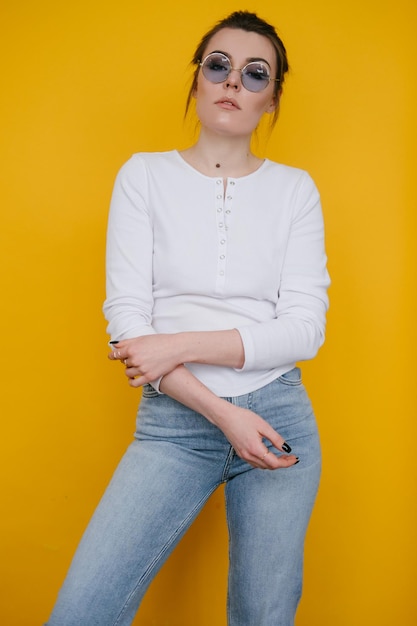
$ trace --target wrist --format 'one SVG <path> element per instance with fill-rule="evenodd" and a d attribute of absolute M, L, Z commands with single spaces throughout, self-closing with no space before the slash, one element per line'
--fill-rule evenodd
<path fill-rule="evenodd" d="M 214 396 L 205 408 L 204 415 L 210 422 L 222 430 L 225 424 L 230 422 L 235 411 L 236 407 L 228 401 L 218 397 Z"/>
<path fill-rule="evenodd" d="M 179 332 L 171 335 L 173 343 L 173 350 L 176 356 L 176 359 L 179 365 L 192 362 L 192 355 L 193 357 L 192 349 L 191 334 L 193 333 L 187 332 Z"/>
<path fill-rule="evenodd" d="M 178 359 L 180 363 L 190 363 L 201 362 L 201 355 L 201 340 L 199 340 L 200 332 L 188 331 L 184 331 L 175 334 L 176 352 L 179 358 Z"/>

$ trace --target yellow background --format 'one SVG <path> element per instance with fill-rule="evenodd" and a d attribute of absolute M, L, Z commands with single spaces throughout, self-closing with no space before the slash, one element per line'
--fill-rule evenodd
<path fill-rule="evenodd" d="M 327 228 L 327 243 L 332 283 L 327 342 L 316 360 L 304 366 L 304 375 L 321 427 L 324 458 L 323 480 L 306 545 L 305 590 L 296 626 L 413 626 L 417 623 L 416 568 L 416 384 L 414 380 L 416 259 L 415 175 L 416 159 L 416 4 L 414 0 L 315 0 L 261 0 L 243 5 L 225 0 L 221 3 L 126 0 L 24 1 L 3 3 L 0 16 L 1 78 L 1 308 L 1 500 L 0 623 L 6 626 L 33 626 L 46 619 L 81 533 L 133 432 L 138 393 L 127 387 L 121 368 L 107 361 L 107 338 L 100 308 L 104 297 L 104 243 L 108 204 L 116 171 L 133 152 L 187 146 L 193 137 L 193 123 L 183 125 L 182 116 L 189 75 L 188 63 L 200 34 L 233 9 L 249 8 L 276 24 L 288 50 L 292 71 L 287 83 L 279 123 L 269 142 L 259 141 L 260 154 L 310 170 L 321 191 Z M 221 492 L 216 495 L 154 583 L 135 622 L 139 626 L 224 626 L 227 543 Z"/>

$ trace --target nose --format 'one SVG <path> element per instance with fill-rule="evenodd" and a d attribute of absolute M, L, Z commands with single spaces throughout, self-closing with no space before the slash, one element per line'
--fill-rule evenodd
<path fill-rule="evenodd" d="M 226 81 L 225 82 L 225 86 L 226 88 L 231 87 L 237 91 L 240 90 L 241 86 L 241 70 L 232 68 L 228 77 Z"/>

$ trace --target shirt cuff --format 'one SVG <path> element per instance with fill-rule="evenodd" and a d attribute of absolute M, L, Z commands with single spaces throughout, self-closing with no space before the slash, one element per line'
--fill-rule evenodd
<path fill-rule="evenodd" d="M 248 326 L 247 327 L 237 328 L 236 329 L 240 334 L 244 350 L 244 363 L 242 368 L 233 368 L 237 371 L 241 371 L 250 370 L 253 366 L 255 354 L 255 348 L 253 338 Z"/>
<path fill-rule="evenodd" d="M 149 384 L 156 390 L 158 394 L 163 395 L 164 395 L 159 389 L 163 376 L 162 376 L 152 382 L 151 380 Z"/>

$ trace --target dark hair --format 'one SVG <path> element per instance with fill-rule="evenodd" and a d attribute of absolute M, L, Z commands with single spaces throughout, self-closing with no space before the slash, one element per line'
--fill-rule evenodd
<path fill-rule="evenodd" d="M 289 67 L 286 50 L 282 41 L 277 34 L 274 27 L 253 13 L 246 11 L 236 11 L 220 21 L 203 36 L 195 52 L 191 63 L 196 66 L 194 73 L 192 84 L 189 91 L 186 103 L 185 115 L 187 114 L 190 106 L 191 101 L 197 85 L 198 76 L 200 68 L 200 64 L 203 59 L 205 51 L 211 38 L 221 30 L 225 28 L 238 29 L 256 33 L 267 38 L 273 46 L 276 54 L 277 71 L 276 78 L 280 80 L 275 82 L 275 91 L 274 95 L 277 96 L 282 90 L 285 75 L 288 71 Z M 278 117 L 279 109 L 279 100 L 276 108 L 272 123 L 274 125 Z"/>

